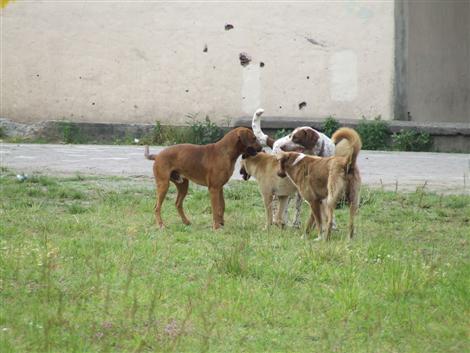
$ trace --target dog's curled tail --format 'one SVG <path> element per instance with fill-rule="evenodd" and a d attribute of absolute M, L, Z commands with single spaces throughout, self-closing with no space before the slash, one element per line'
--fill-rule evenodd
<path fill-rule="evenodd" d="M 144 150 L 144 157 L 149 160 L 154 160 L 156 155 L 154 154 L 150 154 L 149 151 L 149 146 L 147 145 L 145 145 Z"/>
<path fill-rule="evenodd" d="M 270 146 L 268 147 L 273 148 L 274 140 L 267 135 L 262 132 L 261 127 L 261 116 L 264 112 L 264 110 L 260 108 L 254 113 L 252 121 L 252 130 L 260 144 Z"/>
<path fill-rule="evenodd" d="M 332 142 L 336 145 L 335 150 L 335 155 L 338 156 L 347 157 L 349 161 L 348 165 L 349 164 L 352 170 L 356 165 L 357 157 L 360 151 L 362 146 L 362 142 L 360 136 L 354 129 L 344 127 L 337 130 L 332 136 Z"/>

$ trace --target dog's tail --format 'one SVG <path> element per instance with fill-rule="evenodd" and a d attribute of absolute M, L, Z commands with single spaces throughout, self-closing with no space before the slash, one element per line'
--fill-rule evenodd
<path fill-rule="evenodd" d="M 149 146 L 147 145 L 145 145 L 144 150 L 144 157 L 149 160 L 154 160 L 156 155 L 154 154 L 150 154 L 149 151 Z"/>
<path fill-rule="evenodd" d="M 362 142 L 360 136 L 354 129 L 344 127 L 339 129 L 333 134 L 332 139 L 335 145 L 335 156 L 340 156 L 348 158 L 349 163 L 348 164 L 350 170 L 356 167 L 356 163 L 357 157 L 360 151 L 362 146 Z"/>
<path fill-rule="evenodd" d="M 252 129 L 257 139 L 261 144 L 266 146 L 266 145 L 272 148 L 274 143 L 274 139 L 263 133 L 261 129 L 261 116 L 264 112 L 264 110 L 260 108 L 254 113 L 252 121 Z"/>

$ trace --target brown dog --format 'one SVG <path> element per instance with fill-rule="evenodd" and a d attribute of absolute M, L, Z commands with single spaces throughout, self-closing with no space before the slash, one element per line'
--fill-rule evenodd
<path fill-rule="evenodd" d="M 153 171 L 157 187 L 157 202 L 155 208 L 156 221 L 160 228 L 164 227 L 161 215 L 161 208 L 171 181 L 177 186 L 176 208 L 184 224 L 190 224 L 183 210 L 183 202 L 188 190 L 189 180 L 209 188 L 213 217 L 213 228 L 217 229 L 224 225 L 224 214 L 225 206 L 223 194 L 223 187 L 233 173 L 236 160 L 241 154 L 254 155 L 262 149 L 251 129 L 239 127 L 229 132 L 218 142 L 206 145 L 181 144 L 172 146 L 155 155 L 149 155 L 148 146 L 145 147 L 145 157 L 150 160 L 154 160 Z"/>
<path fill-rule="evenodd" d="M 327 219 L 326 240 L 330 239 L 334 209 L 340 197 L 345 194 L 350 207 L 349 230 L 349 238 L 353 238 L 354 230 L 354 216 L 358 209 L 361 180 L 359 171 L 356 163 L 357 157 L 362 145 L 360 137 L 354 129 L 342 128 L 333 133 L 332 139 L 336 146 L 335 156 L 326 158 L 310 156 L 295 152 L 282 152 L 278 154 L 279 168 L 278 176 L 283 177 L 288 177 L 296 186 L 303 198 L 310 204 L 311 214 L 306 227 L 306 235 L 310 232 L 314 221 L 317 226 L 320 239 L 323 230 L 321 206 L 322 200 L 326 199 Z"/>
<path fill-rule="evenodd" d="M 278 162 L 274 155 L 266 153 L 259 153 L 255 156 L 250 156 L 242 159 L 240 172 L 243 176 L 243 180 L 247 180 L 253 175 L 256 179 L 264 202 L 266 214 L 266 229 L 273 224 L 273 214 L 272 208 L 273 196 L 277 196 L 279 200 L 279 206 L 274 220 L 274 224 L 282 227 L 285 223 L 283 218 L 288 202 L 288 197 L 297 193 L 297 189 L 289 179 L 279 177 L 277 174 L 278 168 Z"/>

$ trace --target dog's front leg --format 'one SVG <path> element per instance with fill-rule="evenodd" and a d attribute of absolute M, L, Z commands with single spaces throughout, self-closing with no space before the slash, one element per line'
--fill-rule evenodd
<path fill-rule="evenodd" d="M 263 199 L 265 207 L 266 221 L 265 227 L 264 228 L 265 230 L 269 228 L 272 224 L 273 216 L 272 217 L 273 212 L 272 210 L 273 200 L 273 196 L 269 193 L 263 193 Z"/>
<path fill-rule="evenodd" d="M 221 188 L 219 187 L 209 187 L 209 190 L 211 201 L 213 220 L 213 229 L 215 230 L 221 228 L 223 225 L 223 214 L 221 200 L 220 202 L 221 196 Z"/>
<path fill-rule="evenodd" d="M 278 196 L 279 204 L 279 208 L 276 215 L 275 220 L 276 224 L 282 228 L 286 224 L 283 218 L 283 216 L 287 207 L 288 200 L 288 196 Z"/>
<path fill-rule="evenodd" d="M 323 227 L 321 211 L 321 201 L 315 200 L 311 202 L 310 201 L 311 211 L 311 216 L 309 220 L 309 224 L 311 229 L 312 217 L 312 215 L 317 228 L 319 240 L 322 239 L 322 233 Z"/>
<path fill-rule="evenodd" d="M 293 223 L 293 227 L 296 228 L 300 228 L 301 223 L 300 219 L 301 209 L 303 199 L 299 192 L 296 195 L 296 209 L 295 218 Z"/>
<path fill-rule="evenodd" d="M 224 224 L 224 219 L 225 207 L 225 203 L 223 191 L 223 187 L 221 187 L 219 193 L 220 211 L 220 212 L 219 216 L 221 221 L 222 227 Z"/>

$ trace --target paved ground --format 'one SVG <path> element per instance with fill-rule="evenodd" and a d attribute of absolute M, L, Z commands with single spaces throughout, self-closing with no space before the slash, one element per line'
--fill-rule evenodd
<path fill-rule="evenodd" d="M 19 173 L 38 173 L 54 175 L 102 175 L 144 177 L 152 178 L 152 162 L 143 158 L 143 146 L 65 145 L 36 144 L 0 144 L 0 165 Z M 382 187 L 393 190 L 398 186 L 398 190 L 414 190 L 419 186 L 426 184 L 426 189 L 439 192 L 450 193 L 463 193 L 470 194 L 470 154 L 390 152 L 361 151 L 359 162 L 363 183 L 375 187 Z M 233 178 L 240 179 L 238 172 L 239 168 L 236 166 Z M 162 147 L 152 147 L 151 154 L 156 152 Z"/>

